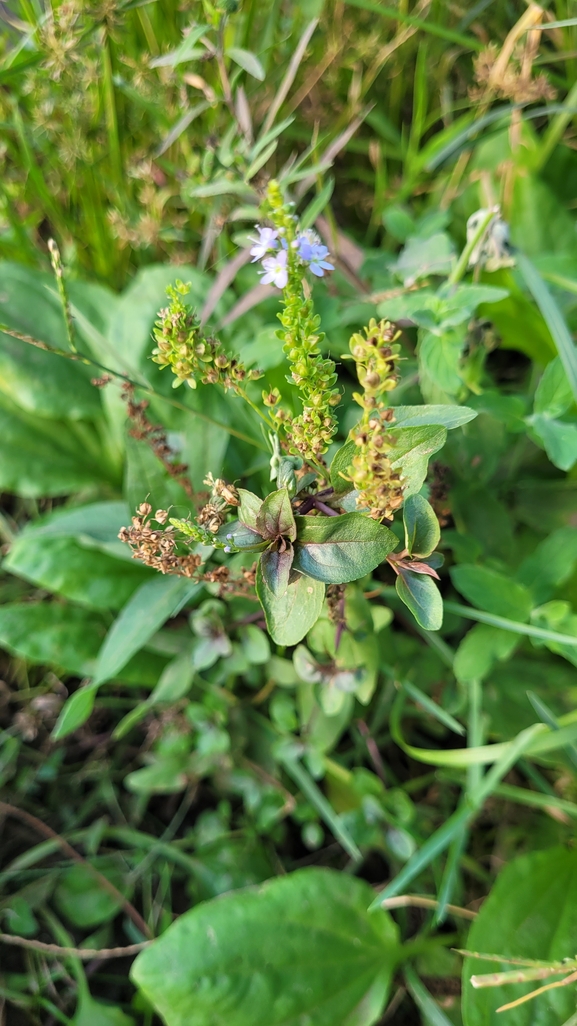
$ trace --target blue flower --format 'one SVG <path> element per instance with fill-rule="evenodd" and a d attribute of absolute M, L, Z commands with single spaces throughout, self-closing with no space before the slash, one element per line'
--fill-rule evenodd
<path fill-rule="evenodd" d="M 249 253 L 253 256 L 253 263 L 265 257 L 267 253 L 274 251 L 277 247 L 278 232 L 274 229 L 269 227 L 263 227 L 256 225 L 256 230 L 259 234 L 258 239 L 249 236 L 249 241 L 254 243 Z"/>
<path fill-rule="evenodd" d="M 310 258 L 309 268 L 314 275 L 318 277 L 323 277 L 325 270 L 334 270 L 334 266 L 325 259 L 329 254 L 328 248 L 323 245 L 316 245 L 312 247 L 313 251 Z"/>
<path fill-rule="evenodd" d="M 307 229 L 297 237 L 295 245 L 299 257 L 302 262 L 309 265 L 310 270 L 315 276 L 320 277 L 324 276 L 325 270 L 334 270 L 334 266 L 325 259 L 329 255 L 329 251 L 326 246 L 322 245 L 319 237 L 315 231 L 311 229 Z"/>

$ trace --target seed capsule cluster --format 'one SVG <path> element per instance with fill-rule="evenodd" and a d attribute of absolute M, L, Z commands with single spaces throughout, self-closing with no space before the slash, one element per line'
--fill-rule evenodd
<path fill-rule="evenodd" d="M 350 341 L 351 358 L 355 361 L 358 379 L 363 389 L 363 393 L 354 393 L 354 398 L 363 410 L 363 416 L 351 435 L 359 449 L 353 459 L 349 478 L 358 490 L 357 508 L 367 508 L 374 519 L 391 518 L 404 501 L 400 474 L 393 470 L 389 456 L 395 441 L 387 432 L 387 427 L 395 417 L 393 411 L 380 398 L 396 387 L 398 380 L 397 365 L 400 347 L 394 344 L 400 333 L 391 322 L 371 320 L 363 335 L 355 332 Z"/>
<path fill-rule="evenodd" d="M 155 324 L 154 335 L 157 344 L 153 351 L 152 359 L 163 368 L 169 366 L 176 378 L 173 387 L 177 387 L 185 382 L 192 388 L 196 388 L 199 381 L 204 384 L 220 384 L 227 390 L 239 390 L 245 380 L 256 380 L 263 375 L 257 370 L 249 370 L 240 362 L 226 353 L 220 341 L 213 337 L 205 337 L 201 330 L 199 321 L 191 307 L 182 300 L 188 294 L 190 287 L 177 279 L 175 286 L 169 286 L 166 291 L 170 301 L 168 306 L 159 312 L 159 317 Z"/>

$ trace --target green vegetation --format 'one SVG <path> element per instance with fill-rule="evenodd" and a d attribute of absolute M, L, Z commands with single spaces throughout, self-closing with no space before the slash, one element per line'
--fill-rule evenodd
<path fill-rule="evenodd" d="M 577 207 L 577 10 L 562 0 L 553 6 L 362 0 L 55 1 L 15 0 L 2 9 L 0 241 L 0 660 L 0 1020 L 11 1026 L 361 1026 L 422 1023 L 426 1026 L 574 1026 L 577 1022 L 577 861 L 573 845 L 577 815 Z"/>

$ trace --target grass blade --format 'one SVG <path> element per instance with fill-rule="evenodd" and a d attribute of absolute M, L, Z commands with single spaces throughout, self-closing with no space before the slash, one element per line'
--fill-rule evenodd
<path fill-rule="evenodd" d="M 434 23 L 427 22 L 420 18 L 409 15 L 396 8 L 386 6 L 366 0 L 345 0 L 347 6 L 352 6 L 375 13 L 389 20 L 414 26 L 425 32 L 439 37 L 447 41 L 452 42 L 464 47 L 468 50 L 480 51 L 483 47 L 482 43 L 474 37 L 465 35 L 456 31 Z"/>
<path fill-rule="evenodd" d="M 570 332 L 560 309 L 549 289 L 539 273 L 530 260 L 522 254 L 517 254 L 517 265 L 522 274 L 526 284 L 542 314 L 547 324 L 563 366 L 574 396 L 577 402 L 577 351 Z"/>
<path fill-rule="evenodd" d="M 461 736 L 465 736 L 465 729 L 451 714 L 447 712 L 417 687 L 409 681 L 402 681 L 401 686 L 405 692 L 440 722 L 456 733 Z"/>
<path fill-rule="evenodd" d="M 452 612 L 472 620 L 537 639 L 577 647 L 577 636 L 568 635 L 555 631 L 515 621 L 468 607 L 452 601 L 444 601 L 444 607 L 448 612 Z"/>
<path fill-rule="evenodd" d="M 308 772 L 297 759 L 286 754 L 281 760 L 287 772 L 315 808 L 322 819 L 352 859 L 356 862 L 360 862 L 362 858 L 362 853 L 341 822 L 339 818 Z"/>
<path fill-rule="evenodd" d="M 412 967 L 407 967 L 404 971 L 404 977 L 408 990 L 420 1011 L 424 1022 L 430 1026 L 451 1026 L 451 1022 L 425 987 L 415 971 Z"/>

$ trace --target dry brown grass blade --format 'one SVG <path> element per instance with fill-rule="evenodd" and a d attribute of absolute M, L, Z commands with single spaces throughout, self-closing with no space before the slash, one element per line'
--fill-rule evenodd
<path fill-rule="evenodd" d="M 261 129 L 261 136 L 265 134 L 271 127 L 293 83 L 309 42 L 318 24 L 318 19 L 314 18 L 306 27 L 292 57 L 282 82 L 269 109 Z"/>
<path fill-rule="evenodd" d="M 151 940 L 144 941 L 130 945 L 103 949 L 64 947 L 18 936 L 0 933 L 0 942 L 10 945 L 36 951 L 57 957 L 75 957 L 85 960 L 104 960 L 135 955 L 151 944 Z"/>

